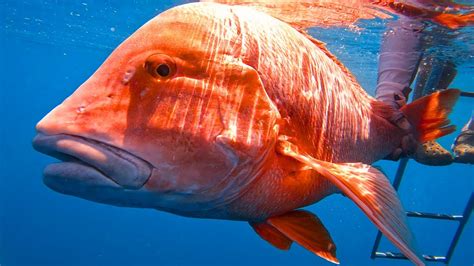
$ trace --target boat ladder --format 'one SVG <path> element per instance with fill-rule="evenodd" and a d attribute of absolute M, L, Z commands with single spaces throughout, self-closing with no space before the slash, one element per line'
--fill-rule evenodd
<path fill-rule="evenodd" d="M 459 223 L 448 249 L 445 255 L 422 255 L 425 261 L 432 262 L 440 262 L 446 264 L 448 264 L 452 256 L 457 244 L 473 210 L 474 206 L 474 195 L 472 192 L 462 214 L 454 215 L 450 214 L 430 213 L 414 211 L 407 211 L 407 216 L 410 217 L 430 219 L 445 220 L 456 222 Z M 378 251 L 382 236 L 382 232 L 378 231 L 371 254 L 371 259 L 377 259 L 381 258 L 390 259 L 407 259 L 404 255 L 398 252 L 394 252 L 388 251 L 384 252 Z M 392 184 L 396 191 L 398 190 L 406 168 L 408 163 L 409 159 L 405 158 L 400 161 L 394 180 Z M 470 92 L 462 92 L 461 97 L 474 97 L 474 93 Z"/>

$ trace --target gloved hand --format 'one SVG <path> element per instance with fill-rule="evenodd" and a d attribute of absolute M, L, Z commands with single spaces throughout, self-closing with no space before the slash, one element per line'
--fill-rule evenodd
<path fill-rule="evenodd" d="M 399 147 L 395 149 L 392 153 L 388 155 L 385 159 L 390 160 L 396 161 L 403 157 L 409 156 L 415 153 L 416 149 L 419 144 L 415 138 L 412 133 L 412 125 L 400 110 L 400 108 L 406 105 L 406 100 L 408 96 L 411 91 L 411 89 L 407 87 L 401 92 L 404 94 L 393 93 L 393 99 L 390 105 L 393 109 L 393 115 L 388 119 L 396 126 L 406 132 L 406 136 L 403 136 Z"/>

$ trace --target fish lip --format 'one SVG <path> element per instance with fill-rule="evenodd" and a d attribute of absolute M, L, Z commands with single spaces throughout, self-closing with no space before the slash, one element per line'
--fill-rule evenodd
<path fill-rule="evenodd" d="M 66 134 L 58 134 L 50 135 L 39 131 L 33 140 L 33 148 L 42 153 L 58 159 L 64 163 L 74 163 L 88 166 L 94 169 L 102 175 L 123 188 L 136 190 L 142 188 L 150 178 L 152 173 L 153 168 L 151 164 L 145 160 L 125 150 L 100 141 L 76 135 Z M 51 173 L 48 173 L 48 177 L 51 178 Z"/>

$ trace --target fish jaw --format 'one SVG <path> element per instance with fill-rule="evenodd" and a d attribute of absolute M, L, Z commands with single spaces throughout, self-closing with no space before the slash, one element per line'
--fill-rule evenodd
<path fill-rule="evenodd" d="M 155 207 L 149 199 L 151 195 L 142 188 L 153 174 L 153 169 L 149 163 L 121 149 L 96 141 L 77 136 L 64 134 L 48 135 L 40 132 L 33 140 L 33 147 L 38 151 L 56 158 L 61 161 L 49 165 L 45 168 L 43 181 L 49 188 L 60 193 L 74 196 L 93 201 L 117 206 L 138 207 Z"/>
<path fill-rule="evenodd" d="M 48 184 L 53 184 L 56 177 L 66 177 L 70 175 L 77 175 L 81 173 L 78 169 L 87 168 L 87 172 L 96 172 L 118 185 L 128 189 L 139 189 L 147 182 L 151 174 L 152 166 L 147 162 L 121 149 L 108 145 L 104 143 L 76 136 L 63 134 L 53 135 L 47 135 L 39 133 L 33 141 L 33 147 L 39 151 L 64 161 L 65 165 L 56 164 L 46 169 L 45 174 L 45 182 Z M 97 175 L 95 179 L 100 179 Z"/>
<path fill-rule="evenodd" d="M 224 150 L 215 140 L 168 128 L 147 128 L 144 123 L 140 126 L 136 120 L 133 125 L 135 129 L 131 130 L 130 125 L 125 123 L 127 115 L 120 112 L 111 115 L 95 113 L 94 108 L 90 107 L 84 110 L 83 116 L 77 116 L 75 111 L 77 103 L 84 99 L 81 90 L 86 89 L 85 85 L 37 124 L 38 133 L 33 142 L 33 147 L 38 151 L 63 161 L 47 166 L 44 172 L 44 183 L 55 191 L 97 202 L 118 206 L 155 208 L 187 216 L 198 216 L 215 215 L 211 213 L 198 214 L 203 211 L 211 209 L 213 204 L 217 204 L 216 199 L 225 199 L 225 194 L 217 189 L 223 178 L 230 177 L 237 161 L 231 150 Z M 212 187 L 214 192 L 208 193 Z"/>
<path fill-rule="evenodd" d="M 56 158 L 61 161 L 49 165 L 44 169 L 43 180 L 46 185 L 54 191 L 92 201 L 116 206 L 154 208 L 186 216 L 214 218 L 221 214 L 208 212 L 220 204 L 219 200 L 225 200 L 225 192 L 217 190 L 215 194 L 206 193 L 210 188 L 196 179 L 202 175 L 211 174 L 202 169 L 196 173 L 200 169 L 194 169 L 184 166 L 172 166 L 168 163 L 154 166 L 147 161 L 125 150 L 110 145 L 106 143 L 79 136 L 64 134 L 49 135 L 39 132 L 33 141 L 33 147 L 40 152 Z M 232 178 L 234 173 L 227 173 L 227 168 L 219 168 L 219 162 L 214 162 L 208 168 L 218 172 L 220 176 Z M 234 157 L 236 155 L 229 155 L 230 151 L 226 151 L 227 154 L 220 154 Z M 218 189 L 219 183 L 213 183 Z M 235 157 L 231 163 L 235 164 Z"/>

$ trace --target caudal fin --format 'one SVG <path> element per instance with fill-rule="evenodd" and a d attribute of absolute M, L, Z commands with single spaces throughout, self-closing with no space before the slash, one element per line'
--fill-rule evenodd
<path fill-rule="evenodd" d="M 379 6 L 379 7 L 392 13 L 395 13 L 409 17 L 426 20 L 430 20 L 436 23 L 451 29 L 456 29 L 474 24 L 474 12 L 471 12 L 473 6 L 453 3 L 444 3 L 438 0 L 425 0 L 422 5 L 414 5 L 406 3 L 406 1 L 392 0 L 369 0 L 375 5 Z M 449 7 L 451 13 L 447 13 Z M 454 13 L 451 11 L 457 11 Z"/>
<path fill-rule="evenodd" d="M 442 13 L 438 15 L 433 18 L 433 21 L 437 23 L 447 27 L 451 29 L 458 29 L 465 26 L 474 25 L 474 12 L 469 12 L 471 13 L 463 14 L 464 15 L 454 14 Z"/>
<path fill-rule="evenodd" d="M 450 124 L 448 117 L 453 107 L 460 95 L 460 91 L 456 89 L 447 89 L 449 90 L 438 91 L 418 99 L 413 102 L 402 107 L 401 110 L 414 128 L 415 137 L 418 141 L 423 142 L 433 140 L 451 133 L 455 131 L 455 126 Z"/>

